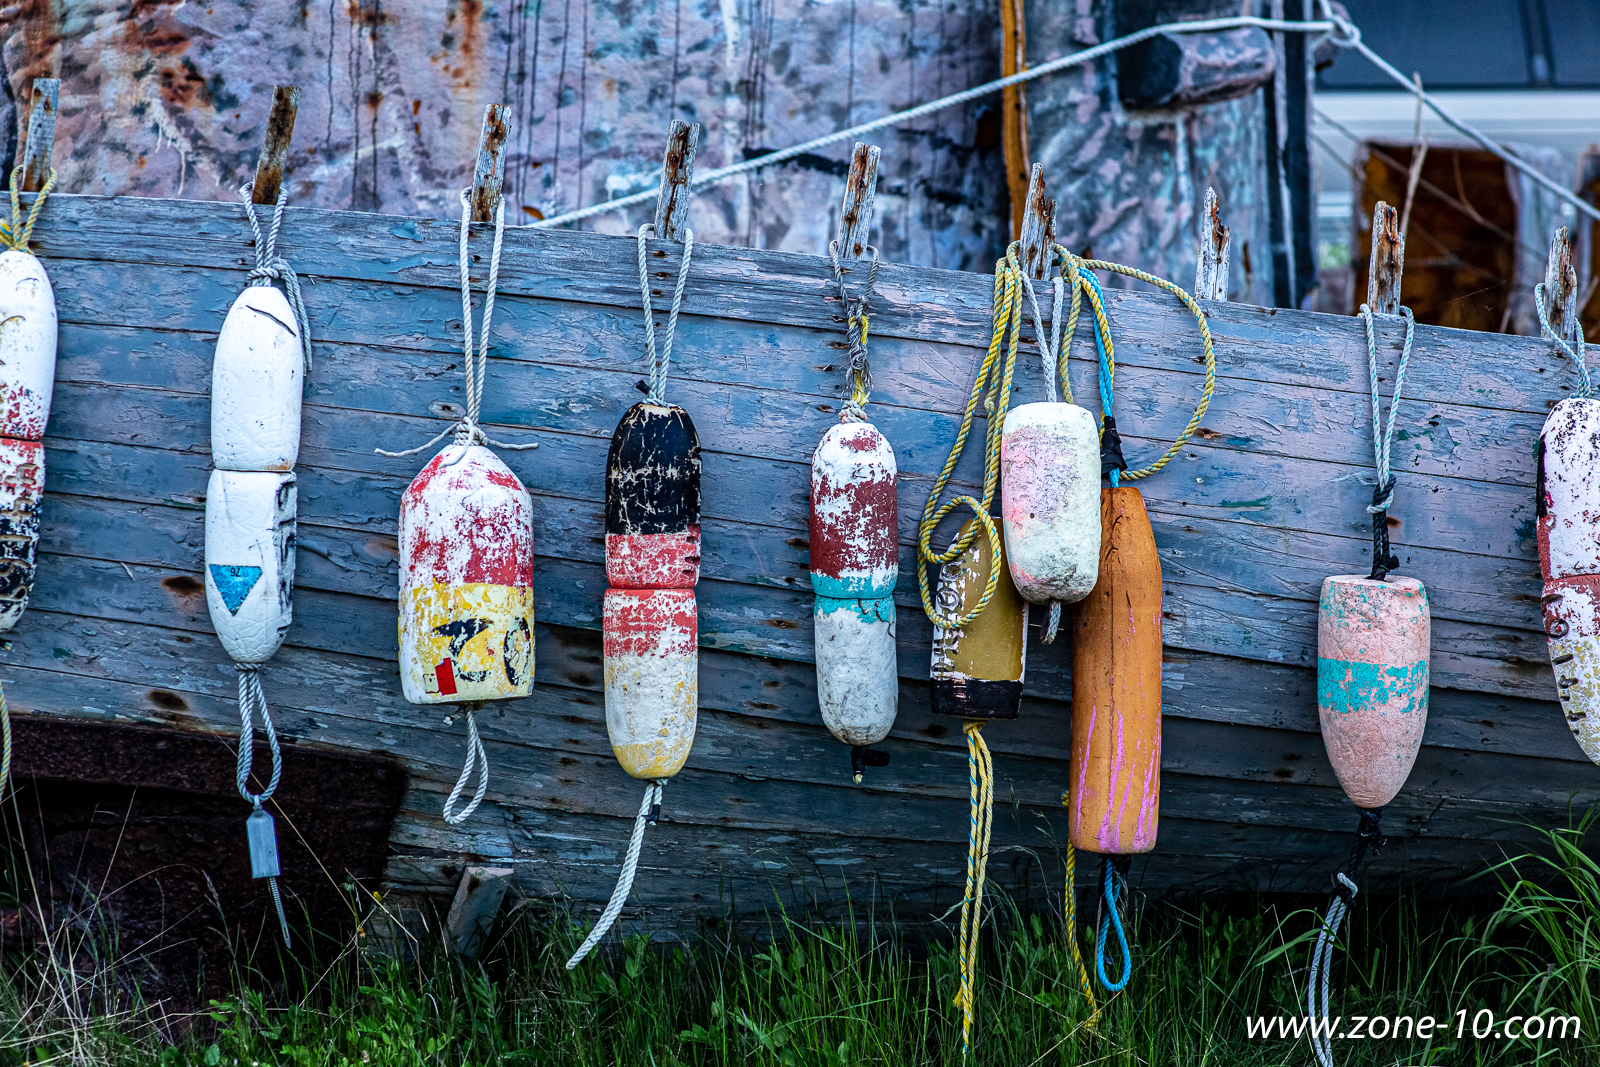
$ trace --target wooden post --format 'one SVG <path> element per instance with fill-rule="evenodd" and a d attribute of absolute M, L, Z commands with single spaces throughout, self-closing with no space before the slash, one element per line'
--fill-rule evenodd
<path fill-rule="evenodd" d="M 1550 244 L 1544 283 L 1547 316 L 1550 328 L 1557 338 L 1572 343 L 1576 341 L 1580 326 L 1577 311 L 1577 277 L 1573 262 L 1573 254 L 1568 227 L 1562 226 L 1557 229 Z"/>
<path fill-rule="evenodd" d="M 252 188 L 252 202 L 257 205 L 275 205 L 279 198 L 285 165 L 294 126 L 301 90 L 294 86 L 276 86 L 275 92 Z"/>
<path fill-rule="evenodd" d="M 1048 275 L 1055 238 L 1053 227 L 1056 205 L 1055 201 L 1047 196 L 1042 164 L 1033 164 L 1027 190 L 1025 207 L 1018 238 L 1021 243 L 1021 262 L 1024 270 L 1034 279 L 1043 279 Z"/>
<path fill-rule="evenodd" d="M 1221 222 L 1218 198 L 1214 188 L 1208 187 L 1201 221 L 1194 296 L 1198 300 L 1214 300 L 1225 301 L 1228 297 L 1231 249 L 1231 231 Z"/>
<path fill-rule="evenodd" d="M 23 168 L 19 188 L 21 192 L 38 192 L 46 182 L 50 172 L 59 100 L 60 80 L 40 78 L 33 81 L 27 135 L 21 164 Z"/>
<path fill-rule="evenodd" d="M 663 163 L 663 170 L 654 223 L 655 239 L 682 242 L 682 234 L 686 226 L 694 161 L 701 130 L 700 123 L 689 124 L 674 118 L 670 125 Z"/>
<path fill-rule="evenodd" d="M 470 866 L 464 873 L 446 918 L 446 929 L 449 944 L 461 955 L 471 957 L 476 955 L 489 935 L 514 873 L 514 869 Z"/>
<path fill-rule="evenodd" d="M 1367 298 L 1366 303 L 1374 314 L 1398 315 L 1401 302 L 1401 286 L 1404 258 L 1404 237 L 1399 231 L 1397 209 L 1380 200 L 1375 207 L 1372 228 Z"/>
<path fill-rule="evenodd" d="M 1003 157 L 1012 209 L 1012 240 L 1020 240 L 1028 195 L 1030 172 L 1030 153 L 1025 86 L 1017 85 L 1002 90 L 1002 123 Z M 1026 40 L 1023 0 L 1000 0 L 1002 35 L 1002 77 L 1022 72 L 1026 67 Z"/>
<path fill-rule="evenodd" d="M 841 260 L 860 258 L 866 253 L 869 242 L 877 170 L 881 152 L 880 147 L 857 142 L 855 146 L 840 210 L 840 232 L 839 243 Z"/>
<path fill-rule="evenodd" d="M 485 109 L 470 200 L 472 208 L 472 222 L 493 222 L 495 210 L 501 200 L 506 145 L 509 138 L 510 106 L 502 104 L 489 104 Z"/>

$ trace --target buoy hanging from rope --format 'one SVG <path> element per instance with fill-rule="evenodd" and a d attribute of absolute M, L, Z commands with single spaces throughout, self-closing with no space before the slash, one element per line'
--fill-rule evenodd
<path fill-rule="evenodd" d="M 700 574 L 701 468 L 700 442 L 687 412 L 664 398 L 676 329 L 692 258 L 694 233 L 684 223 L 699 125 L 673 120 L 669 130 L 661 195 L 655 223 L 642 225 L 637 232 L 637 262 L 644 316 L 648 379 L 639 383 L 647 398 L 626 411 L 613 436 L 606 467 L 606 589 L 602 614 L 606 724 L 614 755 L 628 775 L 647 782 L 616 887 L 598 920 L 565 965 L 573 970 L 615 924 L 631 890 L 647 824 L 659 820 L 664 783 L 682 768 L 693 746 L 698 708 L 698 619 L 694 589 Z M 666 325 L 658 351 L 648 261 L 650 237 L 673 243 L 681 233 L 682 251 Z"/>
<path fill-rule="evenodd" d="M 829 242 L 830 261 L 846 319 L 849 359 L 846 384 L 849 394 L 837 424 L 829 428 L 814 451 L 811 473 L 809 553 L 814 600 L 814 646 L 819 702 L 824 723 L 838 740 L 851 746 L 852 777 L 860 783 L 868 766 L 886 766 L 889 754 L 869 747 L 889 735 L 899 706 L 894 591 L 898 572 L 897 467 L 888 439 L 864 416 L 871 381 L 868 363 L 869 308 L 878 270 L 878 249 L 865 244 L 879 149 L 857 144 L 841 212 L 845 237 Z M 857 298 L 850 298 L 841 256 L 859 257 L 863 253 L 871 257 L 866 282 Z"/>

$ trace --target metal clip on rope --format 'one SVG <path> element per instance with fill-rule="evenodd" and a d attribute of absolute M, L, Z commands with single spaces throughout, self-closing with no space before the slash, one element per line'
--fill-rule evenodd
<path fill-rule="evenodd" d="M 259 663 L 238 663 L 238 700 L 241 722 L 241 731 L 236 762 L 236 783 L 239 795 L 253 807 L 246 824 L 253 878 L 267 878 L 279 920 L 285 947 L 292 948 L 289 928 L 277 881 L 281 871 L 274 820 L 262 805 L 273 796 L 280 782 L 282 771 L 281 748 L 259 678 Z M 254 720 L 258 711 L 268 741 L 271 757 L 271 774 L 265 789 L 259 794 L 250 792 L 249 785 L 253 762 Z"/>
<path fill-rule="evenodd" d="M 1386 424 L 1380 426 L 1381 406 L 1378 371 L 1377 344 L 1373 312 L 1364 302 L 1359 309 L 1366 331 L 1369 371 L 1372 400 L 1372 423 L 1377 475 L 1372 502 L 1366 509 L 1372 516 L 1373 563 L 1369 579 L 1385 580 L 1388 573 L 1400 567 L 1400 560 L 1390 552 L 1387 510 L 1392 505 L 1395 480 L 1389 469 L 1395 423 L 1406 371 L 1414 340 L 1415 320 L 1409 308 L 1402 306 L 1400 312 L 1406 323 L 1404 343 L 1398 366 Z"/>

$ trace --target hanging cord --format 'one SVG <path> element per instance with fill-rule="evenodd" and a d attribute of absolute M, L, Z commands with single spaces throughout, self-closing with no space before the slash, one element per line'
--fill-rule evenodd
<path fill-rule="evenodd" d="M 610 899 L 599 919 L 586 938 L 565 965 L 567 970 L 573 970 L 606 934 L 618 917 L 631 891 L 646 825 L 659 820 L 661 803 L 665 778 L 648 781 L 624 860 L 618 882 Z"/>
<path fill-rule="evenodd" d="M 1131 976 L 1132 966 L 1131 954 L 1120 911 L 1120 900 L 1126 890 L 1126 866 L 1131 857 L 1106 855 L 1102 859 L 1102 906 L 1096 944 L 1096 974 L 1103 988 L 1112 993 L 1117 993 L 1126 987 Z M 1114 930 L 1122 958 L 1120 977 L 1114 983 L 1108 979 L 1106 969 L 1106 953 L 1108 926 Z M 1125 869 L 1119 870 L 1119 863 Z"/>
<path fill-rule="evenodd" d="M 1401 562 L 1390 551 L 1387 510 L 1392 504 L 1396 481 L 1390 470 L 1391 450 L 1397 411 L 1414 339 L 1414 318 L 1409 308 L 1402 306 L 1400 312 L 1406 323 L 1404 342 L 1396 373 L 1387 421 L 1380 433 L 1380 407 L 1377 346 L 1373 312 L 1364 302 L 1359 309 L 1366 331 L 1372 402 L 1372 424 L 1377 473 L 1371 504 L 1366 509 L 1372 518 L 1373 563 L 1369 579 L 1385 580 L 1388 573 L 1398 568 Z"/>
<path fill-rule="evenodd" d="M 1535 286 L 1534 295 L 1536 308 L 1544 337 L 1555 342 L 1558 347 L 1574 364 L 1579 374 L 1581 383 L 1580 394 L 1582 398 L 1594 398 L 1595 392 L 1586 364 L 1586 343 L 1581 325 L 1577 332 L 1576 350 L 1564 339 L 1556 335 L 1550 325 L 1548 315 L 1548 305 L 1549 299 L 1543 281 Z"/>
<path fill-rule="evenodd" d="M 494 235 L 478 349 L 474 354 L 469 249 L 471 211 L 470 188 L 461 190 L 462 211 L 459 240 L 459 255 L 463 316 L 463 347 L 466 382 L 466 411 L 461 418 L 422 445 L 401 451 L 389 451 L 375 447 L 375 453 L 396 459 L 422 452 L 452 434 L 459 451 L 444 464 L 450 467 L 465 457 L 469 444 L 491 445 L 510 450 L 537 449 L 538 442 L 511 444 L 489 438 L 479 424 L 486 372 L 492 319 L 496 297 L 504 231 L 504 200 L 497 204 L 494 221 Z"/>
<path fill-rule="evenodd" d="M 1036 339 L 1040 347 L 1042 369 L 1046 385 L 1047 401 L 1053 403 L 1057 402 L 1056 382 L 1059 377 L 1066 404 L 1074 401 L 1067 373 L 1067 362 L 1062 346 L 1063 309 L 1065 288 L 1064 281 L 1059 275 L 1051 280 L 1054 298 L 1050 329 L 1047 335 L 1042 323 L 1040 307 L 1032 279 L 1024 272 L 1023 282 L 1033 313 Z M 1062 614 L 1062 602 L 1053 599 L 1049 604 L 1047 621 L 1041 639 L 1043 644 L 1052 644 L 1056 638 Z"/>
<path fill-rule="evenodd" d="M 1081 954 L 1078 937 L 1075 870 L 1076 850 L 1069 839 L 1066 844 L 1066 877 L 1063 920 L 1080 988 L 1090 1009 L 1090 1015 L 1084 1026 L 1091 1033 L 1098 1034 L 1101 1009 L 1098 1005 L 1090 978 Z M 1068 802 L 1067 794 L 1063 794 L 1062 802 L 1065 807 Z"/>
<path fill-rule="evenodd" d="M 839 242 L 832 239 L 828 247 L 830 261 L 842 304 L 847 314 L 846 332 L 849 343 L 847 381 L 850 396 L 841 410 L 839 422 L 866 421 L 864 408 L 870 394 L 871 382 L 867 348 L 869 327 L 868 303 L 874 291 L 879 265 L 879 251 L 874 245 L 865 247 L 872 254 L 867 282 L 860 296 L 853 302 L 848 295 L 845 279 L 845 271 L 841 264 Z"/>
<path fill-rule="evenodd" d="M 277 245 L 287 205 L 287 190 L 281 191 L 275 207 L 272 223 L 264 240 L 252 197 L 254 180 L 239 188 L 254 237 L 256 265 L 246 274 L 251 286 L 270 287 L 275 280 L 282 283 L 296 320 L 303 352 L 304 368 L 308 374 L 312 364 L 310 331 L 298 277 L 285 258 L 277 254 Z"/>
<path fill-rule="evenodd" d="M 468 741 L 467 756 L 461 774 L 443 806 L 443 818 L 448 824 L 456 825 L 465 821 L 478 807 L 484 798 L 489 780 L 489 770 L 486 751 L 476 723 L 475 712 L 481 705 L 481 701 L 460 705 L 466 716 L 468 731 Z M 460 813 L 453 810 L 476 766 L 478 770 L 478 784 L 471 800 Z"/>
<path fill-rule="evenodd" d="M 10 778 L 12 757 L 12 731 L 8 705 L 3 686 L 0 686 L 0 796 L 2 796 Z"/>
<path fill-rule="evenodd" d="M 0 220 L 0 244 L 14 251 L 30 252 L 29 243 L 34 226 L 56 180 L 56 173 L 52 167 L 43 186 L 36 195 L 25 222 L 21 210 L 18 184 L 23 168 L 20 164 L 12 170 L 10 180 L 11 216 L 9 224 Z"/>
<path fill-rule="evenodd" d="M 260 681 L 258 664 L 237 662 L 238 682 L 238 701 L 241 720 L 241 734 L 237 752 L 236 783 L 240 796 L 253 806 L 253 813 L 264 813 L 263 804 L 273 796 L 281 780 L 282 760 L 280 745 Z M 271 754 L 271 774 L 265 789 L 259 794 L 252 793 L 249 788 L 254 752 L 254 721 L 257 711 L 262 722 Z M 269 876 L 268 882 L 286 948 L 292 948 L 289 926 L 279 890 L 277 876 Z"/>
<path fill-rule="evenodd" d="M 961 910 L 959 943 L 961 956 L 960 988 L 954 1003 L 963 1011 L 963 1060 L 969 1051 L 974 1011 L 983 900 L 992 823 L 993 799 L 993 774 L 991 754 L 981 732 L 983 722 L 976 720 L 966 720 L 964 726 L 969 755 L 969 845 L 966 884 Z"/>
<path fill-rule="evenodd" d="M 1311 1037 L 1312 1047 L 1320 1067 L 1333 1067 L 1327 1022 L 1330 1003 L 1329 984 L 1332 951 L 1341 925 L 1358 891 L 1354 878 L 1368 849 L 1377 855 L 1388 842 L 1381 832 L 1382 809 L 1361 809 L 1357 837 L 1344 868 L 1334 873 L 1334 896 L 1314 946 L 1307 988 L 1307 1011 L 1312 1022 Z M 1319 1018 L 1324 1023 L 1320 1031 L 1316 1024 Z"/>
<path fill-rule="evenodd" d="M 647 240 L 655 235 L 654 225 L 646 223 L 640 226 L 637 236 L 639 274 L 645 319 L 645 335 L 649 372 L 647 402 L 665 406 L 664 393 L 678 318 L 683 300 L 691 259 L 694 239 L 692 229 L 685 227 L 683 252 L 659 357 L 657 348 L 652 296 L 647 267 Z"/>
<path fill-rule="evenodd" d="M 964 627 L 980 616 L 997 588 L 1001 567 L 991 565 L 984 592 L 971 612 L 950 619 L 939 614 L 933 601 L 927 567 L 929 563 L 948 564 L 960 556 L 975 540 L 980 529 L 986 534 L 996 564 L 1003 556 L 1000 532 L 989 513 L 998 484 L 1000 434 L 1008 406 L 1020 337 L 1022 272 L 1017 256 L 1021 243 L 1014 242 L 1003 259 L 996 262 L 993 304 L 993 331 L 990 345 L 969 394 L 959 430 L 950 453 L 928 497 L 919 526 L 917 573 L 923 611 L 937 628 L 948 630 Z M 938 500 L 948 483 L 964 449 L 981 395 L 987 419 L 985 476 L 982 500 L 962 494 L 939 506 Z M 959 533 L 943 553 L 935 553 L 931 546 L 932 535 L 939 522 L 963 504 L 971 508 L 979 525 L 963 535 Z M 1003 362 L 999 357 L 1003 346 L 1007 354 Z"/>

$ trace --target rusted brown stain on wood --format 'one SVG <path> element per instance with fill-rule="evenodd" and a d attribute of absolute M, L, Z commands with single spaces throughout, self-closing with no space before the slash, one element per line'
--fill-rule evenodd
<path fill-rule="evenodd" d="M 1544 286 L 1548 321 L 1552 334 L 1564 340 L 1576 340 L 1580 327 L 1577 315 L 1578 284 L 1568 226 L 1560 226 L 1552 237 L 1549 250 Z"/>
<path fill-rule="evenodd" d="M 496 208 L 501 201 L 505 166 L 505 155 L 509 135 L 508 108 L 501 104 L 490 104 L 485 109 L 480 136 L 470 201 L 473 221 L 483 223 L 493 221 Z"/>
<path fill-rule="evenodd" d="M 59 79 L 40 79 L 34 81 L 31 92 L 31 104 L 28 121 L 28 133 L 21 165 L 23 169 L 20 190 L 24 192 L 38 192 L 50 177 L 57 119 L 60 85 Z"/>
<path fill-rule="evenodd" d="M 863 257 L 871 243 L 871 228 L 878 167 L 881 151 L 878 146 L 858 142 L 853 149 L 850 168 L 840 209 L 840 256 L 845 259 Z"/>
<path fill-rule="evenodd" d="M 692 194 L 691 185 L 701 130 L 700 124 L 672 119 L 663 156 L 660 191 L 658 196 L 654 225 L 656 239 L 682 242 Z"/>
<path fill-rule="evenodd" d="M 1194 295 L 1196 299 L 1227 300 L 1227 287 L 1231 255 L 1231 231 L 1222 221 L 1217 193 L 1208 187 L 1205 198 L 1198 252 Z"/>
<path fill-rule="evenodd" d="M 1047 194 L 1042 164 L 1033 164 L 1026 197 L 1026 208 L 1019 233 L 1023 269 L 1034 279 L 1043 279 L 1049 272 L 1055 243 L 1054 222 L 1057 202 Z"/>
<path fill-rule="evenodd" d="M 252 188 L 252 202 L 257 205 L 274 205 L 279 197 L 285 164 L 292 138 L 301 92 L 296 86 L 276 86 L 272 106 Z"/>
<path fill-rule="evenodd" d="M 1375 207 L 1373 216 L 1371 250 L 1366 303 L 1374 314 L 1397 315 L 1402 301 L 1402 281 L 1404 265 L 1405 242 L 1398 225 L 1398 211 L 1388 203 L 1379 201 Z"/>

